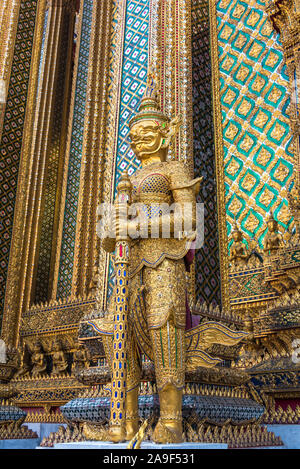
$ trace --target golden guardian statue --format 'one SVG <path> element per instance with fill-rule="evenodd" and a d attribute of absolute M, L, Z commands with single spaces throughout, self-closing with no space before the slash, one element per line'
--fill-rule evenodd
<path fill-rule="evenodd" d="M 123 241 L 128 250 L 129 261 L 121 264 L 117 250 L 116 275 L 128 279 L 126 297 L 122 299 L 122 285 L 117 281 L 104 318 L 95 319 L 89 322 L 102 337 L 106 357 L 114 377 L 111 400 L 115 399 L 116 370 L 123 365 L 118 354 L 115 330 L 122 332 L 120 321 L 120 303 L 128 301 L 126 316 L 126 364 L 125 434 L 120 422 L 119 430 L 115 424 L 107 439 L 113 441 L 131 440 L 139 430 L 138 396 L 141 373 L 141 359 L 142 353 L 154 362 L 156 383 L 160 404 L 160 416 L 152 437 L 156 443 L 182 442 L 182 396 L 185 383 L 185 372 L 199 366 L 212 367 L 221 360 L 209 356 L 204 350 L 214 343 L 233 345 L 245 337 L 246 333 L 233 331 L 220 324 L 212 322 L 192 328 L 187 322 L 187 294 L 186 275 L 187 263 L 196 235 L 196 195 L 199 190 L 201 178 L 193 179 L 184 162 L 167 159 L 170 141 L 180 126 L 180 118 L 171 120 L 160 111 L 157 88 L 154 77 L 150 72 L 139 112 L 130 120 L 130 132 L 131 146 L 142 167 L 129 178 L 123 177 L 120 183 L 130 190 L 130 202 L 138 206 L 136 216 L 112 220 L 111 224 L 115 230 L 115 236 L 106 236 L 103 240 L 103 248 L 110 253 Z M 189 206 L 189 230 L 183 230 L 183 216 Z M 121 408 L 120 403 L 114 401 L 114 408 Z M 169 208 L 173 204 L 177 206 L 173 212 Z M 128 233 L 129 237 L 122 237 L 121 233 Z M 120 208 L 118 196 L 115 203 Z M 120 350 L 125 345 L 120 342 Z"/>

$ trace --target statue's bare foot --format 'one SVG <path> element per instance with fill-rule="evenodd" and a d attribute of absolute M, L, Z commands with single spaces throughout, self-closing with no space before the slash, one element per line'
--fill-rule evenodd
<path fill-rule="evenodd" d="M 108 437 L 109 441 L 111 441 L 115 443 L 122 442 L 126 441 L 126 432 L 124 428 L 120 426 L 111 426 L 108 431 Z"/>
<path fill-rule="evenodd" d="M 159 419 L 152 436 L 153 441 L 158 444 L 175 443 L 179 443 L 183 442 L 182 433 L 182 426 L 181 422 L 177 421 L 163 421 Z"/>
<path fill-rule="evenodd" d="M 139 421 L 137 420 L 126 420 L 126 440 L 130 440 L 135 436 L 139 429 Z"/>

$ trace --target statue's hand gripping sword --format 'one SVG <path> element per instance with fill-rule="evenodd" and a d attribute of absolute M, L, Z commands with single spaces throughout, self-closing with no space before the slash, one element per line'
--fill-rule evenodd
<path fill-rule="evenodd" d="M 126 230 L 116 234 L 115 258 L 115 274 L 116 290 L 113 338 L 113 349 L 112 372 L 110 413 L 110 420 L 109 437 L 111 441 L 117 442 L 126 440 L 125 413 L 126 385 L 127 379 L 126 347 L 128 327 L 127 323 L 129 307 L 129 265 L 130 249 L 129 238 Z M 117 188 L 117 196 L 116 213 L 117 221 L 128 220 L 128 208 L 131 202 L 131 183 L 127 173 L 123 173 Z"/>

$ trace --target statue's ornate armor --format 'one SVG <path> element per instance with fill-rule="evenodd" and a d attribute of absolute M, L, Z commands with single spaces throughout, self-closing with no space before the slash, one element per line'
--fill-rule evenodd
<path fill-rule="evenodd" d="M 171 205 L 175 202 L 179 203 L 186 202 L 195 203 L 194 186 L 199 180 L 192 180 L 189 176 L 188 171 L 183 162 L 170 161 L 161 163 L 153 164 L 137 172 L 130 178 L 133 186 L 133 202 L 141 204 L 141 211 L 143 216 L 152 220 L 167 213 Z M 138 271 L 144 267 L 156 268 L 166 258 L 177 260 L 184 258 L 190 247 L 186 239 L 164 238 L 160 237 L 141 239 L 133 244 L 130 263 L 131 276 L 135 275 Z M 175 195 L 172 190 L 178 188 Z"/>

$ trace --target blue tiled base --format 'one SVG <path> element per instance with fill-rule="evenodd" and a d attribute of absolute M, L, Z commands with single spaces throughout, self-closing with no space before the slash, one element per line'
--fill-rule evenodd
<path fill-rule="evenodd" d="M 149 442 L 142 442 L 141 449 L 153 450 L 170 449 L 184 450 L 189 449 L 227 449 L 229 445 L 214 443 L 210 444 L 206 443 L 192 443 L 170 444 L 161 444 L 161 445 Z M 109 442 L 101 442 L 91 441 L 89 442 L 67 443 L 60 443 L 55 445 L 53 449 L 97 449 L 101 450 L 114 449 L 126 449 L 129 442 L 116 444 Z"/>
<path fill-rule="evenodd" d="M 17 421 L 21 419 L 26 417 L 26 412 L 15 406 L 11 405 L 0 405 L 0 422 L 3 421 Z"/>
<path fill-rule="evenodd" d="M 40 439 L 10 439 L 12 440 L 6 439 L 8 440 L 0 440 L 0 449 L 35 449 L 38 445 L 40 443 Z"/>
<path fill-rule="evenodd" d="M 284 444 L 284 448 L 287 449 L 300 449 L 300 425 L 288 425 L 282 424 L 284 425 L 267 425 L 267 427 L 268 431 L 272 431 L 275 435 L 276 436 L 280 436 Z"/>
<path fill-rule="evenodd" d="M 250 399 L 196 395 L 183 395 L 182 409 L 183 417 L 188 418 L 193 412 L 197 414 L 199 419 L 207 418 L 211 421 L 219 423 L 227 421 L 229 418 L 234 422 L 241 422 L 250 421 L 260 418 L 264 412 L 264 407 Z M 60 408 L 63 415 L 67 420 L 74 421 L 104 422 L 109 420 L 110 412 L 110 397 L 99 397 L 97 398 L 77 398 L 70 401 Z M 154 413 L 159 413 L 159 400 L 158 395 L 140 395 L 138 400 L 139 404 L 139 413 L 142 420 L 147 419 Z"/>

